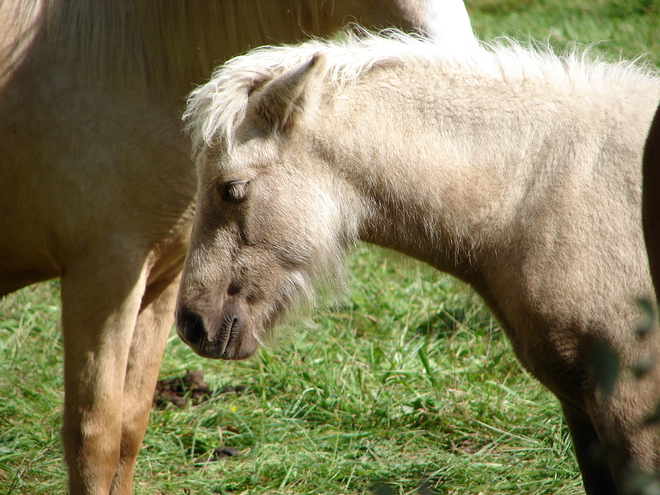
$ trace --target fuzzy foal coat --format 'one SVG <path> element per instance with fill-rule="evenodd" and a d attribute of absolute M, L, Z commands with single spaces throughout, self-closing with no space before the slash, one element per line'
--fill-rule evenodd
<path fill-rule="evenodd" d="M 660 427 L 655 419 L 660 397 L 660 333 L 656 327 L 635 331 L 643 318 L 637 299 L 653 299 L 640 219 L 642 147 L 660 96 L 660 76 L 626 62 L 608 66 L 577 52 L 561 57 L 516 47 L 495 47 L 467 55 L 451 53 L 446 47 L 394 34 L 392 39 L 372 38 L 259 50 L 230 62 L 191 96 L 187 116 L 198 150 L 198 208 L 180 290 L 177 317 L 180 335 L 202 356 L 240 359 L 251 354 L 286 307 L 311 292 L 316 280 L 332 278 L 346 249 L 358 239 L 401 251 L 468 282 L 485 300 L 509 337 L 520 362 L 559 398 L 571 433 L 588 494 L 624 494 L 639 472 L 653 473 L 660 469 Z"/>

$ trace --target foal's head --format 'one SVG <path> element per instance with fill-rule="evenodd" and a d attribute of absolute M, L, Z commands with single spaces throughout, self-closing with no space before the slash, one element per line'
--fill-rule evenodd
<path fill-rule="evenodd" d="M 213 358 L 240 359 L 252 355 L 275 321 L 290 307 L 311 299 L 316 283 L 334 278 L 343 265 L 343 252 L 354 236 L 349 213 L 355 205 L 348 205 L 337 180 L 309 150 L 313 145 L 308 138 L 311 122 L 318 111 L 318 95 L 325 73 L 323 56 L 317 55 L 291 70 L 254 83 L 243 95 L 244 108 L 231 129 L 216 132 L 215 138 L 202 146 L 197 162 L 199 183 L 196 214 L 190 247 L 183 274 L 177 309 L 178 335 L 200 355 Z M 197 114 L 211 113 L 212 95 L 204 102 L 198 102 Z M 198 94 L 196 98 L 201 101 L 206 96 Z"/>

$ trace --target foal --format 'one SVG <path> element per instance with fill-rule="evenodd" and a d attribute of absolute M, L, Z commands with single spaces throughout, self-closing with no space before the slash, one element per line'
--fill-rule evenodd
<path fill-rule="evenodd" d="M 653 298 L 640 221 L 640 165 L 644 139 L 660 96 L 660 76 L 630 63 L 604 64 L 574 52 L 563 57 L 513 46 L 496 46 L 470 55 L 450 53 L 439 44 L 395 33 L 388 37 L 366 36 L 333 43 L 311 42 L 299 46 L 262 49 L 228 62 L 209 83 L 197 89 L 189 100 L 187 121 L 197 147 L 198 207 L 179 293 L 177 319 L 180 336 L 201 356 L 236 360 L 250 356 L 279 316 L 293 303 L 312 294 L 314 286 L 341 273 L 343 254 L 357 239 L 394 249 L 466 281 L 481 295 L 504 328 L 521 363 L 558 397 L 571 433 L 587 494 L 629 493 L 628 484 L 637 472 L 652 473 L 660 468 L 660 428 L 655 418 L 660 394 L 660 331 L 635 332 L 641 316 L 636 301 Z M 604 359 L 611 364 L 617 380 L 604 380 L 597 363 Z"/>

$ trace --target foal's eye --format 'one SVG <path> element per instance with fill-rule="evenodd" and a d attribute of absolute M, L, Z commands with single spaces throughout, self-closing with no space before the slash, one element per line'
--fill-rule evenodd
<path fill-rule="evenodd" d="M 219 188 L 222 200 L 231 203 L 238 203 L 246 199 L 250 181 L 246 180 L 234 180 L 223 184 Z"/>

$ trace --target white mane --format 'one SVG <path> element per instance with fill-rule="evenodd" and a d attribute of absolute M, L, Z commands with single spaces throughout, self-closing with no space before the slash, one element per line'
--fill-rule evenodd
<path fill-rule="evenodd" d="M 218 145 L 219 139 L 231 144 L 234 131 L 244 118 L 250 93 L 256 87 L 280 73 L 305 62 L 318 52 L 326 56 L 329 80 L 337 86 L 352 81 L 378 64 L 432 64 L 452 72 L 459 70 L 503 80 L 518 80 L 532 78 L 541 78 L 563 84 L 592 86 L 613 81 L 626 84 L 649 84 L 656 88 L 658 72 L 648 64 L 622 60 L 611 64 L 592 56 L 589 49 L 573 49 L 562 55 L 557 55 L 547 46 L 536 43 L 524 46 L 508 38 L 502 38 L 490 44 L 482 43 L 478 50 L 461 51 L 433 40 L 395 30 L 389 30 L 376 34 L 362 31 L 345 33 L 341 39 L 332 41 L 316 39 L 298 45 L 260 47 L 244 55 L 230 60 L 218 69 L 208 83 L 199 87 L 190 94 L 184 120 L 198 153 L 204 146 Z"/>

